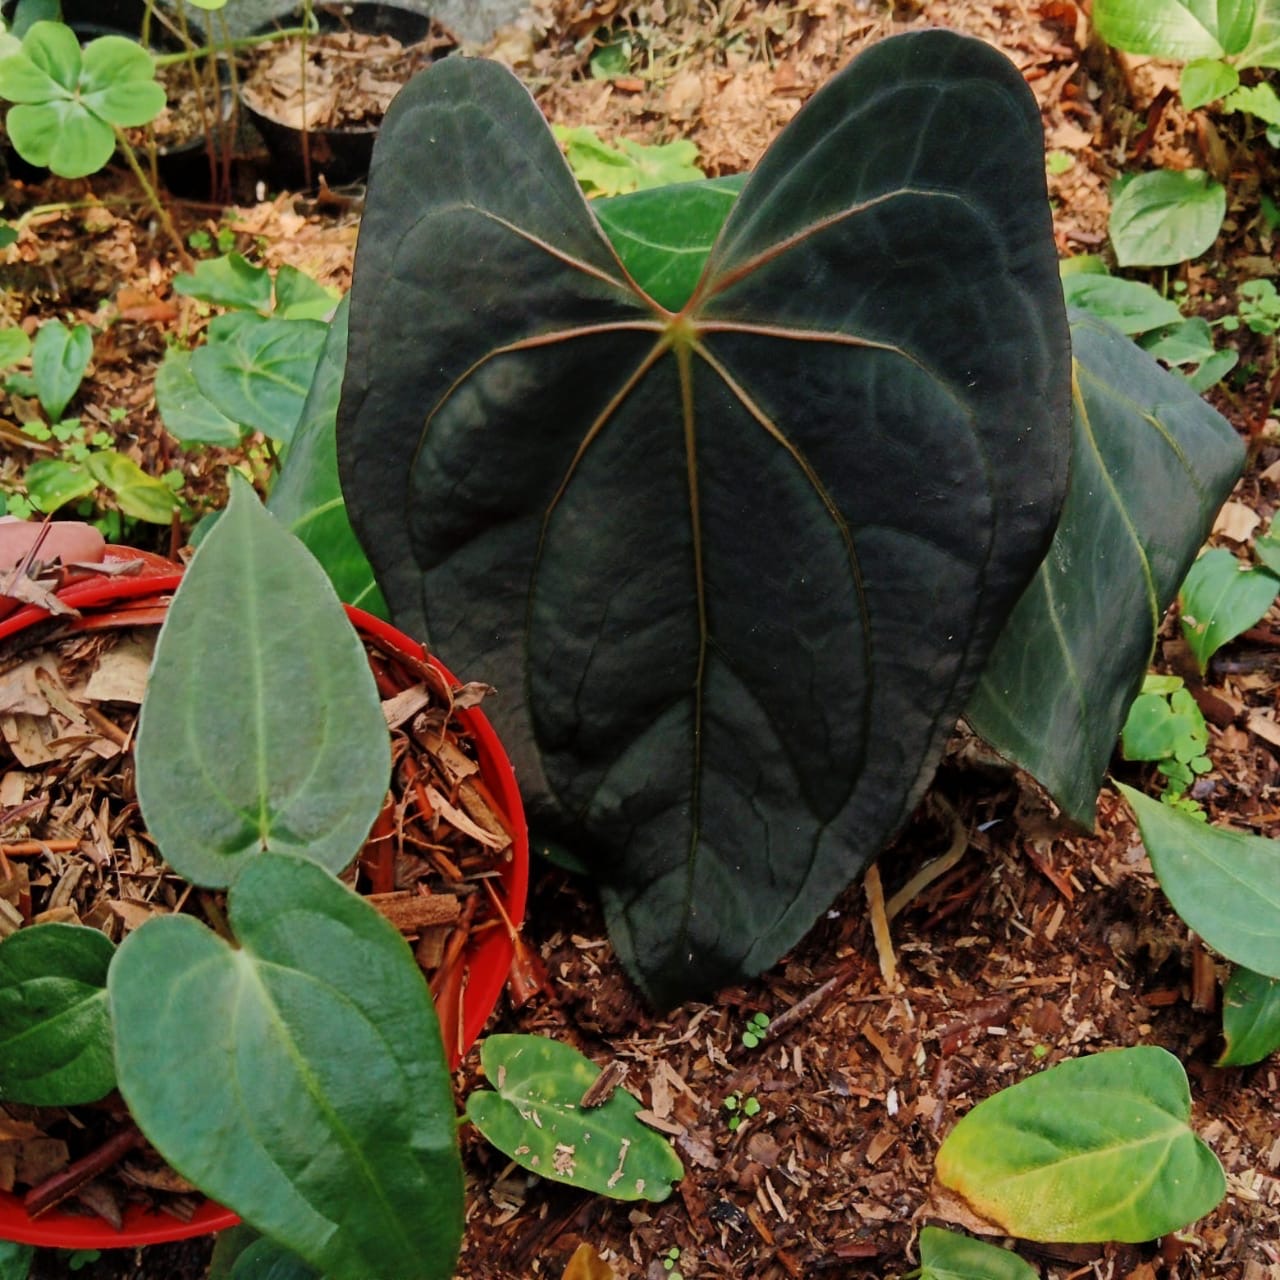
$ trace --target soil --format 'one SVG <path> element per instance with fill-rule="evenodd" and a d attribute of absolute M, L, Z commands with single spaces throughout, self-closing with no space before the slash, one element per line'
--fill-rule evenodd
<path fill-rule="evenodd" d="M 1045 1278 L 1280 1280 L 1280 1057 L 1243 1069 L 1218 1069 L 1223 966 L 1194 939 L 1164 901 L 1128 812 L 1108 787 L 1092 835 L 1064 831 L 1029 787 L 959 735 L 927 801 L 878 866 L 887 897 L 940 853 L 959 848 L 957 863 L 916 895 L 892 923 L 892 954 L 876 950 L 863 886 L 850 887 L 796 950 L 758 980 L 662 1016 L 646 1008 L 616 962 L 589 890 L 550 866 L 537 872 L 526 932 L 548 964 L 550 990 L 490 1028 L 545 1033 L 630 1067 L 627 1084 L 671 1131 L 688 1174 L 665 1204 L 625 1206 L 529 1178 L 465 1129 L 469 1222 L 459 1276 L 471 1280 L 559 1277 L 578 1243 L 590 1244 L 620 1276 L 662 1280 L 673 1247 L 683 1276 L 860 1280 L 909 1273 L 922 1224 L 971 1221 L 932 1191 L 933 1158 L 944 1135 L 978 1100 L 1048 1064 L 1109 1047 L 1155 1043 L 1176 1052 L 1192 1079 L 1193 1122 L 1227 1169 L 1228 1197 L 1206 1218 L 1155 1244 L 1054 1247 L 1009 1241 Z M 1205 168 L 1230 180 L 1228 220 L 1214 250 L 1178 272 L 1194 311 L 1212 319 L 1231 309 L 1242 281 L 1276 273 L 1275 248 L 1259 210 L 1259 192 L 1278 189 L 1274 157 L 1239 118 L 1184 113 L 1169 89 L 1177 69 L 1113 54 L 1093 41 L 1086 11 L 1072 0 L 790 0 L 544 0 L 490 46 L 530 84 L 550 119 L 651 143 L 691 137 L 709 175 L 748 167 L 815 88 L 866 44 L 899 30 L 939 24 L 993 41 L 1020 66 L 1042 106 L 1047 148 L 1066 157 L 1049 176 L 1060 253 L 1105 252 L 1109 183 L 1121 172 L 1152 164 Z M 108 297 L 117 323 L 98 339 L 93 411 L 126 405 L 121 444 L 150 469 L 180 465 L 197 500 L 219 500 L 219 451 L 184 454 L 158 430 L 149 390 L 165 334 L 200 322 L 168 288 L 173 268 L 166 245 L 125 207 L 98 208 L 33 224 L 3 268 L 22 293 L 0 303 L 10 320 L 92 311 Z M 1163 634 L 1158 663 L 1183 675 L 1210 715 L 1213 770 L 1197 791 L 1211 819 L 1280 838 L 1280 747 L 1249 714 L 1275 710 L 1280 679 L 1280 619 L 1275 608 L 1258 628 L 1223 651 L 1200 682 L 1172 625 Z M 345 288 L 356 215 L 340 201 L 310 205 L 285 198 L 237 210 L 237 237 L 272 266 L 286 260 Z M 1273 351 L 1259 336 L 1236 332 L 1244 374 L 1209 397 L 1250 441 L 1250 465 L 1232 500 L 1266 525 L 1280 503 L 1280 425 L 1274 416 Z M 189 1245 L 106 1256 L 76 1273 L 85 1277 L 199 1277 L 209 1246 Z M 593 79 L 589 57 L 602 32 L 627 31 L 636 52 L 629 76 Z M 741 1045 L 741 1029 L 760 1010 L 783 1028 L 754 1050 Z M 759 1099 L 760 1113 L 732 1132 L 722 1103 L 735 1092 Z M 1238 551 L 1250 534 L 1226 522 L 1214 539 Z M 66 1276 L 67 1260 L 42 1254 L 36 1275 Z M 457 1077 L 460 1098 L 478 1082 L 474 1052 Z M 1117 764 L 1117 777 L 1152 788 L 1150 772 Z M 12 483 L 29 457 L 4 462 L 0 484 Z M 179 209 L 188 228 L 217 212 Z M 32 203 L 49 192 L 19 192 L 11 207 Z"/>

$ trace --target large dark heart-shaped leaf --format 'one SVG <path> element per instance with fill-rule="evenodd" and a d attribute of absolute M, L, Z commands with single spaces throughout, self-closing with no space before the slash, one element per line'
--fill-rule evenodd
<path fill-rule="evenodd" d="M 1245 449 L 1226 420 L 1120 332 L 1079 311 L 1071 317 L 1075 361 L 1072 482 L 1051 550 L 1010 618 L 965 713 L 977 733 L 1041 782 L 1073 822 L 1092 829 L 1097 794 L 1127 713 L 1153 655 L 1157 628 L 1242 467 Z"/>
<path fill-rule="evenodd" d="M 177 1170 L 334 1280 L 445 1280 L 452 1275 L 462 1224 L 462 1180 L 450 1079 L 431 997 L 407 945 L 378 912 L 319 867 L 297 856 L 265 853 L 243 868 L 229 892 L 229 919 L 239 946 L 233 947 L 188 916 L 157 917 L 130 935 L 114 957 L 108 978 L 121 1092 L 143 1132 Z"/>
<path fill-rule="evenodd" d="M 624 961 L 660 1001 L 769 965 L 879 849 L 917 801 L 999 627 L 1045 552 L 1065 486 L 1069 415 L 1068 339 L 1045 196 L 1039 111 L 1013 65 L 981 42 L 938 31 L 895 37 L 860 56 L 796 117 L 745 184 L 688 303 L 675 314 L 635 286 L 594 219 L 531 98 L 505 70 L 483 61 L 444 60 L 403 91 L 382 127 L 357 257 L 338 452 L 350 513 L 399 625 L 430 638 L 446 662 L 502 690 L 494 709 L 535 818 L 584 854 L 601 878 L 612 933 Z"/>

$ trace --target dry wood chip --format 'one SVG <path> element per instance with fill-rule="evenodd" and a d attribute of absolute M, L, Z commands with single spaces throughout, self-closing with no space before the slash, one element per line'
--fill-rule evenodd
<path fill-rule="evenodd" d="M 487 847 L 495 851 L 507 848 L 511 842 L 505 831 L 497 834 L 482 827 L 465 813 L 450 803 L 434 786 L 427 785 L 425 792 L 434 812 L 444 818 L 459 831 Z"/>
<path fill-rule="evenodd" d="M 1220 510 L 1211 531 L 1239 543 L 1247 542 L 1261 522 L 1260 515 L 1250 507 L 1238 501 L 1227 501 Z"/>
<path fill-rule="evenodd" d="M 399 891 L 390 893 L 368 895 L 367 900 L 403 934 L 416 934 L 421 928 L 451 923 L 458 919 L 460 912 L 459 899 L 454 895 L 441 893 L 424 895 L 411 891 Z"/>
<path fill-rule="evenodd" d="M 49 706 L 36 679 L 36 669 L 42 665 L 51 665 L 51 660 L 46 657 L 40 657 L 23 662 L 0 676 L 0 711 L 9 714 L 23 713 L 31 715 L 44 715 L 48 713 Z"/>
<path fill-rule="evenodd" d="M 635 1118 L 644 1124 L 660 1132 L 677 1137 L 684 1135 L 687 1131 L 685 1126 L 667 1118 L 656 1115 L 652 1110 L 642 1109 L 635 1113 Z"/>
<path fill-rule="evenodd" d="M 86 698 L 98 701 L 113 701 L 141 705 L 154 651 L 155 637 L 147 633 L 133 633 L 101 654 L 83 691 Z"/>
<path fill-rule="evenodd" d="M 1269 743 L 1276 746 L 1280 746 L 1280 722 L 1276 721 L 1275 714 L 1260 710 L 1254 710 L 1248 715 L 1246 723 L 1249 730 Z"/>
<path fill-rule="evenodd" d="M 122 921 L 126 929 L 131 931 L 145 923 L 155 915 L 168 913 L 165 909 L 146 902 L 133 899 L 114 899 L 106 902 L 106 907 L 111 913 Z"/>
<path fill-rule="evenodd" d="M 384 716 L 390 729 L 398 728 L 432 702 L 432 696 L 425 684 L 420 682 L 383 701 L 382 708 Z"/>

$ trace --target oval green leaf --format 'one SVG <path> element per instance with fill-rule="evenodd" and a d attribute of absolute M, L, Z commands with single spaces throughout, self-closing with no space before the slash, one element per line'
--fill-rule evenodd
<path fill-rule="evenodd" d="M 252 265 L 240 253 L 233 253 L 196 263 L 191 273 L 175 275 L 173 285 L 174 291 L 216 305 L 259 312 L 265 315 L 271 310 L 272 286 L 269 270 Z"/>
<path fill-rule="evenodd" d="M 42 458 L 30 465 L 22 478 L 31 504 L 41 512 L 52 513 L 68 503 L 92 494 L 97 489 L 97 482 L 82 464 L 66 462 L 57 458 Z"/>
<path fill-rule="evenodd" d="M 174 491 L 158 479 L 150 475 L 131 459 L 114 450 L 90 452 L 84 465 L 97 482 L 111 491 L 121 512 L 132 518 L 164 525 L 170 525 L 174 511 L 181 505 Z"/>
<path fill-rule="evenodd" d="M 79 324 L 70 330 L 56 319 L 45 322 L 37 332 L 32 348 L 32 369 L 39 400 L 50 420 L 57 422 L 78 390 L 92 355 L 92 332 L 87 324 Z"/>
<path fill-rule="evenodd" d="M 1129 52 L 1178 61 L 1221 57 L 1240 53 L 1249 43 L 1260 8 L 1268 7 L 1268 0 L 1217 0 L 1094 0 L 1093 20 L 1101 38 L 1111 45 Z"/>
<path fill-rule="evenodd" d="M 1265 616 L 1280 589 L 1280 579 L 1265 569 L 1245 567 L 1227 548 L 1208 549 L 1190 568 L 1180 591 L 1181 629 L 1203 675 L 1210 659 L 1218 649 L 1254 625 Z"/>
<path fill-rule="evenodd" d="M 235 422 L 262 432 L 284 445 L 290 443 L 326 340 L 327 326 L 320 321 L 267 319 L 259 323 L 238 325 L 224 338 L 214 339 L 215 331 L 211 326 L 209 342 L 193 351 L 190 369 L 201 392 L 218 410 Z"/>
<path fill-rule="evenodd" d="M 688 305 L 675 316 L 634 285 L 601 231 L 529 94 L 506 70 L 481 60 L 443 59 L 401 92 L 379 135 L 357 259 L 337 449 L 348 509 L 400 627 L 431 640 L 446 662 L 502 690 L 494 714 L 537 824 L 593 865 L 619 955 L 659 1004 L 771 965 L 872 857 L 917 802 L 1002 622 L 1045 552 L 1065 486 L 1069 420 L 1068 342 L 1047 205 L 1040 114 L 1017 69 L 983 42 L 933 30 L 892 38 L 863 53 L 811 100 L 775 142 L 731 209 Z"/>
<path fill-rule="evenodd" d="M 246 429 L 219 411 L 200 390 L 191 369 L 191 352 L 171 347 L 166 352 L 156 373 L 155 392 L 157 407 L 166 430 L 182 443 L 200 443 L 234 447 L 239 443 Z"/>
<path fill-rule="evenodd" d="M 1215 950 L 1236 963 L 1266 976 L 1280 978 L 1280 841 L 1205 824 L 1122 784 L 1118 787 L 1136 816 L 1149 858 L 1163 890 L 1181 919 Z"/>
<path fill-rule="evenodd" d="M 684 1170 L 668 1140 L 636 1119 L 640 1102 L 620 1087 L 601 1106 L 582 1108 L 580 1100 L 601 1074 L 601 1069 L 571 1047 L 544 1037 L 527 1035 L 490 1035 L 481 1044 L 483 1073 L 495 1089 L 473 1091 L 467 1102 L 466 1115 L 487 1140 L 522 1167 L 546 1178 L 620 1200 L 665 1200 Z"/>
<path fill-rule="evenodd" d="M 976 732 L 1041 783 L 1074 823 L 1092 829 L 1097 794 L 1131 703 L 1149 665 L 1163 616 L 1243 465 L 1245 450 L 1228 422 L 1133 343 L 1099 320 L 1073 313 L 1072 334 L 1075 362 L 1072 472 L 1067 502 L 1050 551 L 1007 622 L 965 714 Z"/>
<path fill-rule="evenodd" d="M 288 451 L 266 506 L 314 555 L 328 575 L 340 599 L 385 618 L 388 612 L 368 561 L 355 536 L 344 506 L 338 476 L 335 434 L 337 412 L 347 349 L 349 301 L 345 297 L 334 314 L 319 362 Z"/>
<path fill-rule="evenodd" d="M 1181 314 L 1176 305 L 1147 284 L 1093 272 L 1078 272 L 1063 276 L 1063 289 L 1068 306 L 1078 308 L 1112 324 L 1126 334 L 1135 335 L 1180 322 Z"/>
<path fill-rule="evenodd" d="M 31 350 L 31 342 L 24 330 L 16 326 L 11 326 L 0 330 L 0 370 L 9 369 L 25 358 Z"/>
<path fill-rule="evenodd" d="M 1265 976 L 1244 968 L 1236 967 L 1225 989 L 1223 1004 L 1223 1032 L 1226 1046 L 1216 1065 L 1221 1067 L 1249 1065 L 1261 1061 L 1280 1048 L 1280 979 Z"/>
<path fill-rule="evenodd" d="M 1201 170 L 1191 169 L 1179 171 L 1162 170 L 1141 174 L 1126 183 L 1112 205 L 1108 227 L 1118 263 L 1121 267 L 1171 265 L 1199 257 L 1214 244 L 1226 213 L 1225 188 Z"/>
<path fill-rule="evenodd" d="M 110 1092 L 116 1083 L 106 985 L 108 970 L 115 948 L 106 936 L 96 929 L 51 922 L 20 929 L 0 944 L 0 1099 L 38 1106 L 69 1106 L 95 1101 Z"/>
<path fill-rule="evenodd" d="M 266 853 L 245 865 L 229 894 L 228 911 L 238 948 L 229 945 L 188 916 L 152 919 L 125 939 L 109 971 L 109 986 L 121 1091 L 144 1134 L 182 1175 L 334 1280 L 367 1280 L 372 1275 L 408 1280 L 449 1280 L 462 1229 L 462 1179 L 451 1085 L 433 1006 L 419 970 L 402 938 L 376 911 L 320 868 L 300 858 Z"/>
<path fill-rule="evenodd" d="M 1191 61 L 1183 68 L 1180 78 L 1180 95 L 1185 109 L 1192 110 L 1227 96 L 1239 86 L 1240 80 L 1239 73 L 1233 66 L 1220 60 L 1210 58 Z"/>
<path fill-rule="evenodd" d="M 200 546 L 177 592 L 160 635 L 142 712 L 136 751 L 138 796 L 147 825 L 173 869 L 199 885 L 225 886 L 262 850 L 297 852 L 336 872 L 353 859 L 382 805 L 390 772 L 389 734 L 362 644 L 343 614 L 329 581 L 309 553 L 260 506 L 248 484 L 233 473 L 230 506 Z"/>
<path fill-rule="evenodd" d="M 920 1280 L 1036 1280 L 1038 1272 L 1014 1253 L 1000 1247 L 953 1232 L 933 1227 L 924 1227 L 920 1234 L 919 1244 L 921 1265 Z"/>
<path fill-rule="evenodd" d="M 985 1099 L 959 1121 L 939 1150 L 936 1168 L 939 1181 L 966 1201 L 981 1216 L 1009 1234 L 1026 1239 L 1062 1243 L 1147 1241 L 1179 1228 L 1209 1212 L 1225 1194 L 1225 1179 L 1216 1155 L 1189 1129 L 1190 1095 L 1185 1073 L 1175 1057 L 1160 1048 L 1143 1047 L 1101 1053 L 1062 1063 Z"/>

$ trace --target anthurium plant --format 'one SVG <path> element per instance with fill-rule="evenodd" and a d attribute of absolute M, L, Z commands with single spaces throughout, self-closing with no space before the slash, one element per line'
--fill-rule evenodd
<path fill-rule="evenodd" d="M 809 102 L 742 185 L 673 186 L 589 208 L 530 97 L 506 70 L 482 61 L 447 59 L 408 85 L 389 113 L 377 148 L 356 263 L 337 450 L 348 510 L 397 623 L 505 693 L 495 712 L 537 827 L 572 850 L 600 881 L 612 938 L 629 969 L 660 1004 L 769 966 L 882 847 L 921 796 L 960 712 L 1050 786 L 1082 823 L 1148 660 L 1156 626 L 1243 457 L 1228 426 L 1124 337 L 1084 317 L 1068 330 L 1048 217 L 1039 113 L 1016 68 L 984 43 L 937 30 L 892 38 L 863 53 Z M 1065 535 L 1046 558 L 1067 491 L 1069 461 L 1084 476 Z M 1119 537 L 1125 555 L 1102 566 L 1092 538 Z"/>

